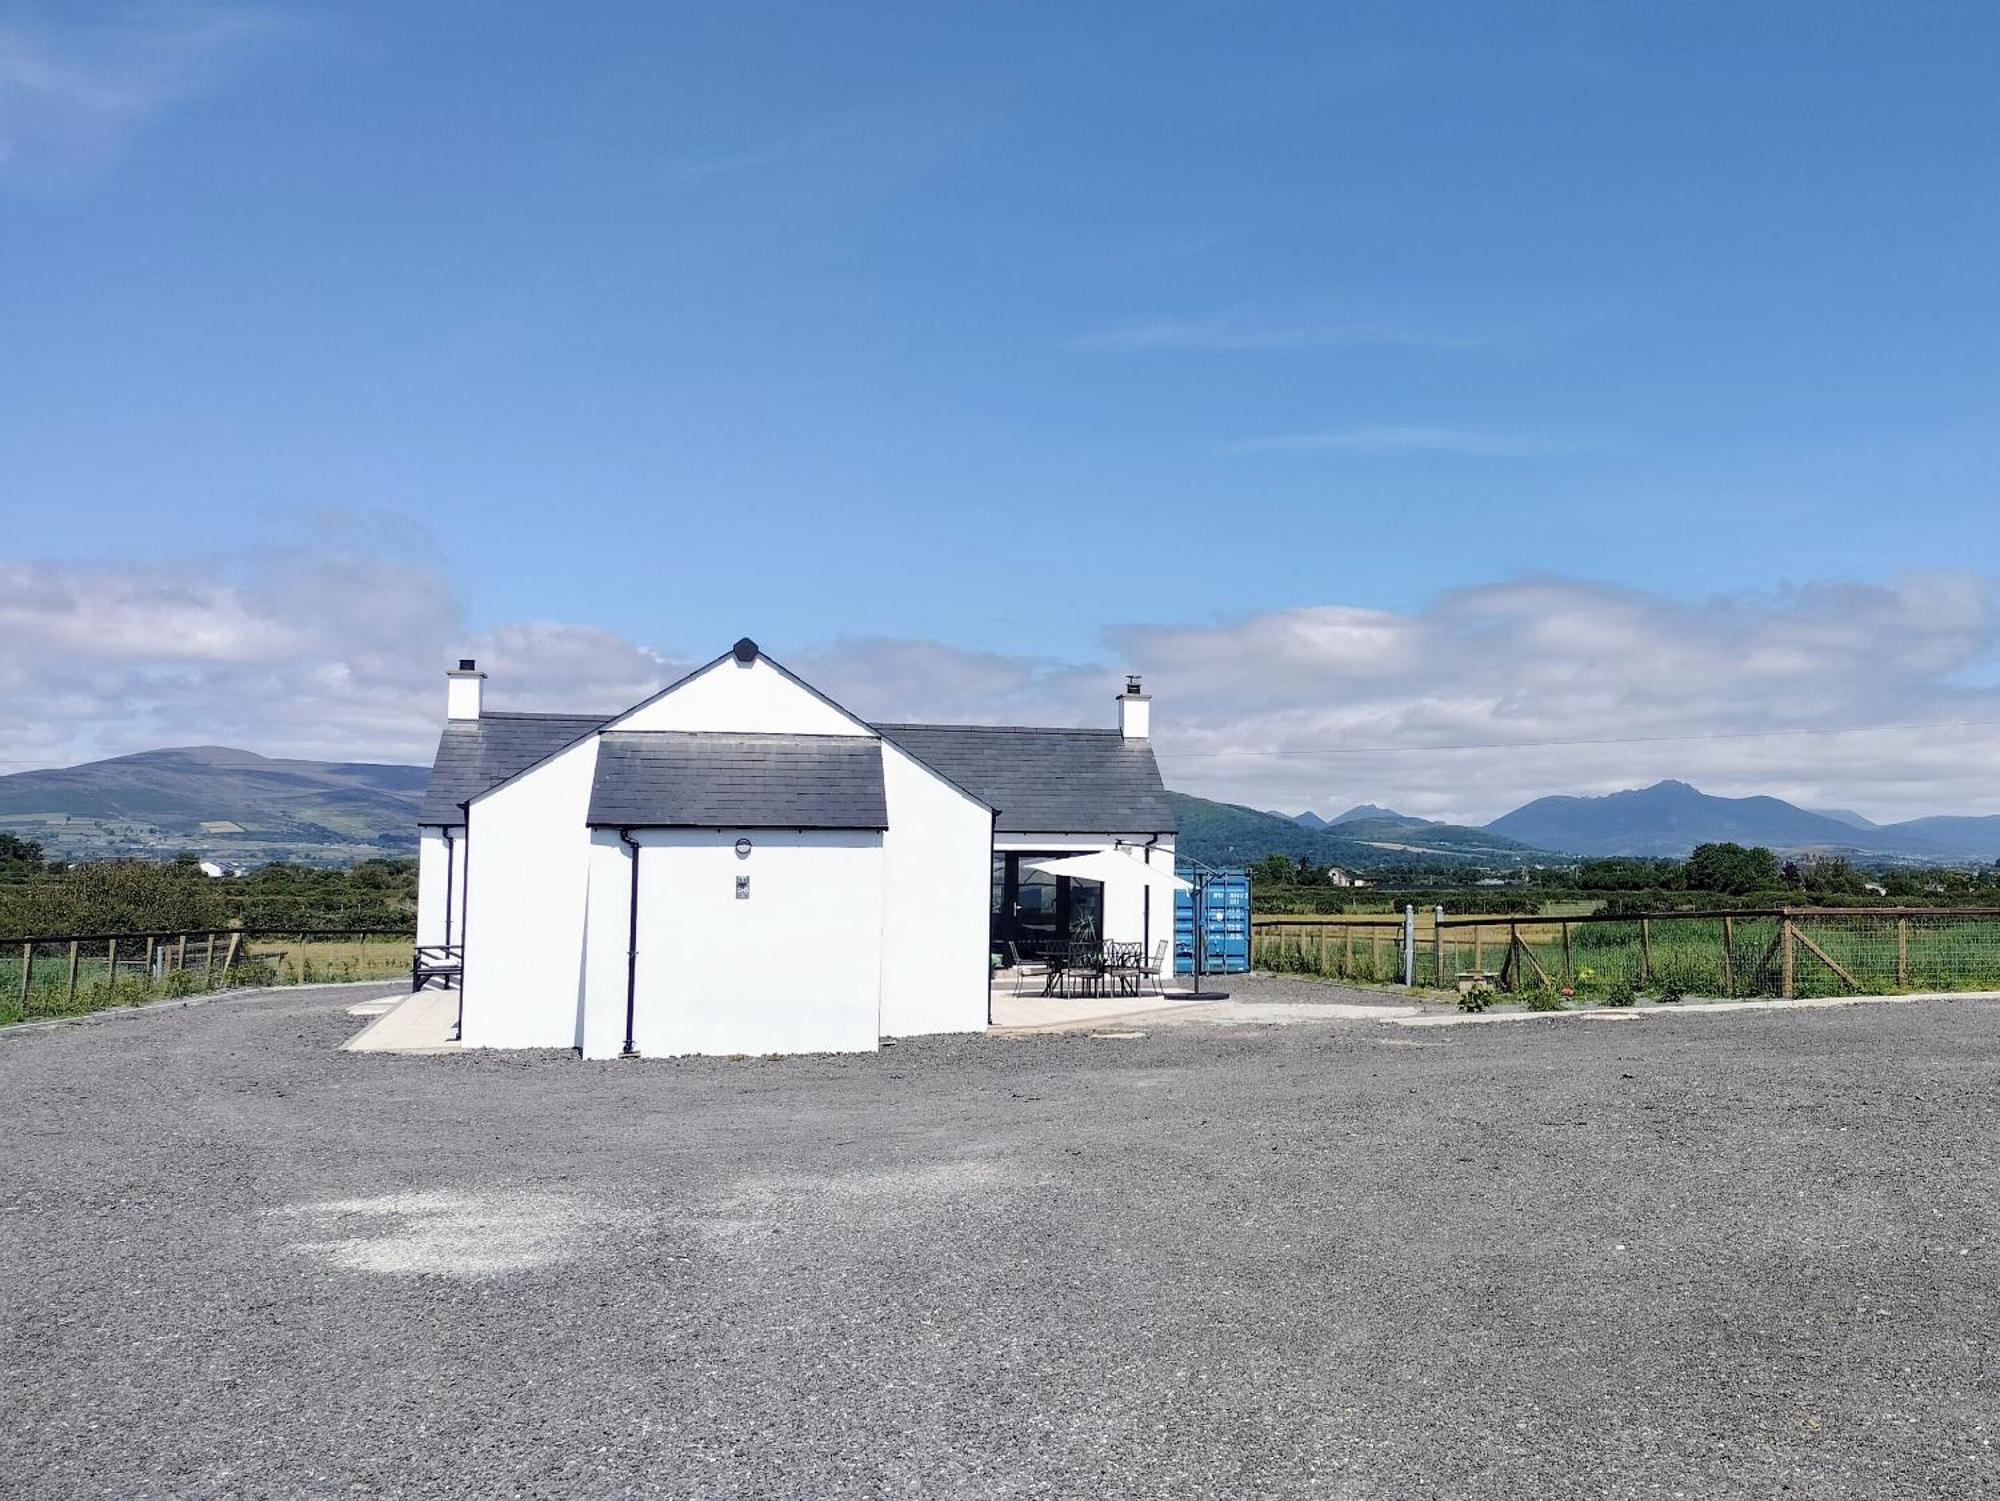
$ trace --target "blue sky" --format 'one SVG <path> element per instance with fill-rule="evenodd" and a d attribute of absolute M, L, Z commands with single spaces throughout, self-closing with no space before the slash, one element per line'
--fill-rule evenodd
<path fill-rule="evenodd" d="M 241 586 L 272 550 L 320 549 L 409 562 L 452 598 L 462 636 L 529 622 L 573 622 L 670 657 L 707 654 L 744 629 L 797 656 L 880 638 L 1108 671 L 1139 655 L 1133 635 L 1332 607 L 1421 619 L 1452 592 L 1547 576 L 1641 593 L 1662 618 L 1731 601 L 1784 612 L 1793 589 L 1891 587 L 1917 569 L 2000 576 L 1995 504 L 2000 11 L 1968 5 L 360 5 L 333 7 L 0 5 L 0 555 L 44 568 L 185 563 Z M 1982 582 L 1974 639 L 1931 687 L 1991 678 L 1991 607 Z M 59 756 L 54 730 L 1 756 Z"/>

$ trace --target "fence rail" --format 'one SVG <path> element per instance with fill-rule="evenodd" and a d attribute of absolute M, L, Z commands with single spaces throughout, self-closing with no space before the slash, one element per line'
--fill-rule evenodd
<path fill-rule="evenodd" d="M 0 1023 L 73 1015 L 164 996 L 187 995 L 233 985 L 299 983 L 394 977 L 410 973 L 413 937 L 407 929 L 218 928 L 115 933 L 36 935 L 0 939 Z"/>
<path fill-rule="evenodd" d="M 1417 985 L 1446 990 L 1489 988 L 1512 993 L 1568 989 L 1584 1000 L 1638 989 L 1666 996 L 1786 997 L 1930 990 L 2000 989 L 2000 908 L 1888 908 L 1781 907 L 1630 914 L 1449 916 L 1433 911 L 1416 939 L 1410 966 Z M 1251 927 L 1255 966 L 1345 979 L 1400 980 L 1402 923 L 1305 922 L 1256 920 Z"/>

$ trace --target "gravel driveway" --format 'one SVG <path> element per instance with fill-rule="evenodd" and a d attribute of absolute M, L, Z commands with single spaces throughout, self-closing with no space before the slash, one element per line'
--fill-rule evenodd
<path fill-rule="evenodd" d="M 1164 1030 L 1141 1038 L 929 1039 L 849 1059 L 590 1063 L 552 1054 L 344 1055 L 350 991 L 304 991 L 0 1038 L 0 1493 L 12 1497 L 397 1495 L 1186 1497 L 1957 1496 L 2000 1490 L 1996 1372 L 2000 1004 L 1958 1001 L 1607 1026 L 1582 1022 L 1411 1030 L 1356 1021 Z"/>

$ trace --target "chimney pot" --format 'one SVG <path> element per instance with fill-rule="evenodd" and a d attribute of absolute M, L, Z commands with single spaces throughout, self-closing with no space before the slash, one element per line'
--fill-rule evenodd
<path fill-rule="evenodd" d="M 476 663 L 474 659 L 459 659 L 458 666 L 458 670 L 468 672 L 476 670 Z"/>

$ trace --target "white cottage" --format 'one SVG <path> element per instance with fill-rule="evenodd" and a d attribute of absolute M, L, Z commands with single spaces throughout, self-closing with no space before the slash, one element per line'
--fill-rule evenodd
<path fill-rule="evenodd" d="M 1151 872 L 1172 872 L 1175 822 L 1149 741 L 1149 702 L 1135 677 L 1118 698 L 1119 726 L 1107 730 L 865 723 L 775 662 L 749 640 L 627 711 L 610 716 L 492 713 L 482 706 L 483 675 L 469 659 L 448 675 L 447 717 L 420 817 L 419 980 L 462 984 L 460 1039 L 470 1046 L 576 1048 L 586 1056 L 874 1050 L 883 1036 L 982 1030 L 989 1022 L 992 962 L 1064 937 L 1142 943 L 1151 964 L 1166 965 L 1174 926 L 1170 897 Z M 1101 883 L 1037 868 L 1052 858 L 1120 849 L 1145 878 Z"/>

